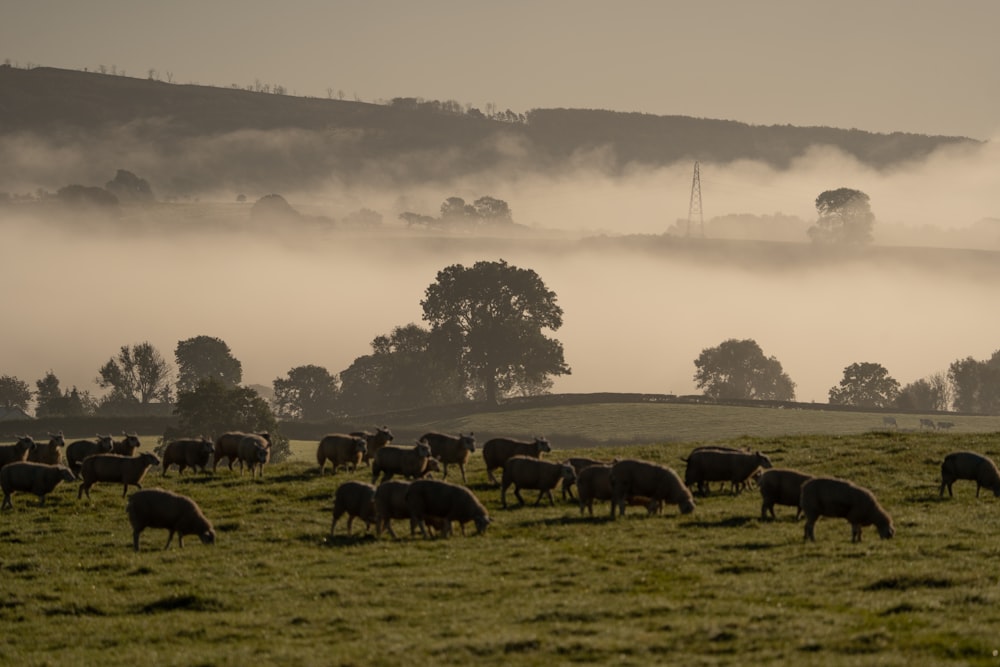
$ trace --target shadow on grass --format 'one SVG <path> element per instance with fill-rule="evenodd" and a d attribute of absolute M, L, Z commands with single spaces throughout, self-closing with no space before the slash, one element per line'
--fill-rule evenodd
<path fill-rule="evenodd" d="M 738 528 L 760 521 L 755 517 L 746 517 L 740 516 L 738 517 L 727 517 L 716 521 L 694 520 L 687 522 L 687 525 L 697 528 Z"/>
<path fill-rule="evenodd" d="M 339 548 L 363 545 L 372 545 L 378 542 L 378 539 L 374 533 L 355 533 L 351 535 L 341 534 L 336 534 L 332 537 L 328 534 L 319 538 L 314 534 L 307 534 L 302 536 L 302 541 L 312 542 L 316 542 L 319 546 L 327 548 Z"/>

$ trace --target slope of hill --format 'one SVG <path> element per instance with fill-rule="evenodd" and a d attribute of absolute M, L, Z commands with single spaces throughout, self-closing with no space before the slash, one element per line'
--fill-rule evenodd
<path fill-rule="evenodd" d="M 265 142 L 260 133 L 277 130 L 308 133 L 308 138 L 296 144 L 294 167 L 282 160 L 250 160 L 253 169 L 241 174 L 239 165 L 233 164 L 234 180 L 302 184 L 302 178 L 335 179 L 347 182 L 377 173 L 383 178 L 400 182 L 429 182 L 506 166 L 534 171 L 564 168 L 575 156 L 599 149 L 603 151 L 602 167 L 616 174 L 631 165 L 661 166 L 692 159 L 717 161 L 758 160 L 783 169 L 817 143 L 833 146 L 876 169 L 923 157 L 940 146 L 973 141 L 958 137 L 931 137 L 904 133 L 882 134 L 822 127 L 754 126 L 732 121 L 592 110 L 544 109 L 530 111 L 521 123 L 490 119 L 477 112 L 460 113 L 451 106 L 400 100 L 385 105 L 341 100 L 308 98 L 197 85 L 181 85 L 128 77 L 41 67 L 29 70 L 0 66 L 0 135 L 33 135 L 61 141 L 115 142 L 124 128 L 131 138 L 161 151 L 179 150 L 177 145 L 244 133 L 239 140 L 258 145 Z M 208 191 L 217 183 L 187 184 Z"/>

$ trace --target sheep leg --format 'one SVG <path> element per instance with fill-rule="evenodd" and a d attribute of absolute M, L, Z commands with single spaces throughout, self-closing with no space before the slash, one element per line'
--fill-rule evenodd
<path fill-rule="evenodd" d="M 540 490 L 539 494 L 534 504 L 536 508 L 540 503 L 542 499 L 545 495 L 546 494 L 546 490 L 542 489 L 544 490 Z M 552 504 L 554 505 L 554 501 Z"/>
<path fill-rule="evenodd" d="M 862 526 L 859 524 L 852 524 L 852 543 L 861 542 L 862 536 Z"/>
<path fill-rule="evenodd" d="M 139 550 L 139 542 L 140 530 L 133 530 L 133 543 L 134 549 L 137 553 Z"/>
<path fill-rule="evenodd" d="M 514 489 L 514 494 L 519 502 L 519 506 L 524 506 L 525 502 L 520 492 L 519 486 L 515 484 Z M 537 506 L 537 501 L 536 504 Z"/>
<path fill-rule="evenodd" d="M 171 543 L 175 531 L 173 529 L 169 529 L 168 539 L 164 548 L 164 550 L 168 549 Z"/>
<path fill-rule="evenodd" d="M 497 485 L 501 484 L 500 483 L 493 474 L 492 469 L 487 469 L 488 478 L 490 482 L 491 483 Z"/>
<path fill-rule="evenodd" d="M 0 509 L 5 509 L 9 508 L 12 509 L 11 494 L 5 493 L 2 505 L 0 505 Z"/>
<path fill-rule="evenodd" d="M 816 522 L 816 518 L 807 516 L 806 522 L 804 530 L 804 540 L 809 540 L 815 542 L 814 527 Z"/>
<path fill-rule="evenodd" d="M 463 484 L 467 484 L 466 474 L 465 471 L 464 464 L 460 463 L 459 462 L 459 466 L 463 482 Z M 447 467 L 445 467 L 446 471 Z"/>

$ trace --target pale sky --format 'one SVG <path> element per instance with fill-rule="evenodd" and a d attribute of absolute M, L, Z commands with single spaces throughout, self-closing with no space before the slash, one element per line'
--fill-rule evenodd
<path fill-rule="evenodd" d="M 994 138 L 1000 129 L 1000 3 L 995 0 L 836 0 L 692 1 L 642 0 L 506 0 L 498 3 L 467 0 L 288 0 L 280 3 L 243 0 L 177 0 L 167 3 L 114 0 L 0 0 L 0 61 L 77 69 L 107 67 L 145 78 L 151 68 L 178 83 L 245 86 L 257 82 L 284 86 L 290 93 L 326 98 L 328 89 L 365 101 L 420 97 L 524 112 L 534 108 L 593 108 L 735 120 L 760 125 L 787 124 Z"/>

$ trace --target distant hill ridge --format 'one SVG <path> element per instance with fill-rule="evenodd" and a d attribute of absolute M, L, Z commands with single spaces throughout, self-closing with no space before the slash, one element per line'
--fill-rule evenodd
<path fill-rule="evenodd" d="M 756 126 L 734 121 L 582 109 L 535 109 L 524 115 L 524 123 L 494 120 L 477 113 L 456 112 L 452 105 L 430 105 L 404 99 L 385 104 L 303 97 L 192 84 L 180 84 L 116 75 L 43 67 L 27 69 L 5 66 L 0 67 L 0 135 L 16 133 L 92 137 L 124 126 L 151 146 L 172 147 L 179 140 L 206 138 L 247 130 L 303 130 L 317 133 L 315 148 L 337 152 L 337 161 L 321 165 L 331 174 L 348 180 L 361 166 L 392 165 L 394 160 L 430 152 L 449 155 L 447 164 L 394 174 L 397 178 L 433 180 L 501 166 L 541 170 L 564 168 L 572 158 L 601 148 L 603 168 L 615 173 L 633 165 L 656 167 L 694 160 L 724 163 L 736 160 L 758 160 L 783 170 L 815 144 L 833 146 L 877 169 L 923 157 L 941 146 L 976 141 L 962 137 L 929 136 L 903 133 L 881 134 L 823 127 Z M 519 151 L 504 150 L 514 142 Z"/>

